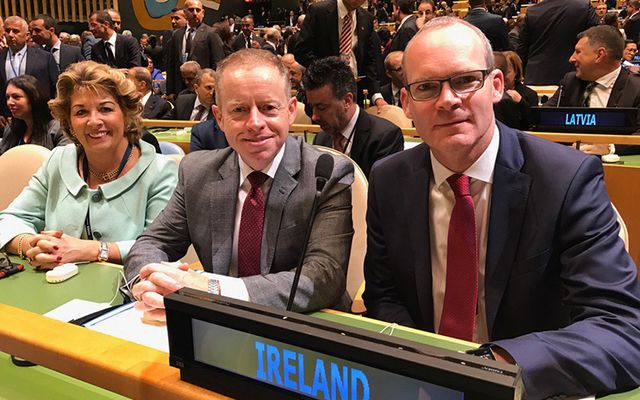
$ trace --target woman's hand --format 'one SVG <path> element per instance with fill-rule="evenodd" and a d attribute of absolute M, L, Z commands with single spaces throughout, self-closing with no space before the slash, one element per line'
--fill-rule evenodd
<path fill-rule="evenodd" d="M 515 103 L 520 103 L 521 99 L 522 101 L 522 96 L 515 90 L 507 90 L 507 93 L 512 99 Z"/>
<path fill-rule="evenodd" d="M 51 269 L 58 265 L 71 262 L 86 261 L 92 261 L 96 259 L 99 252 L 100 243 L 96 241 L 80 239 L 67 235 L 60 231 L 44 231 L 30 239 L 29 243 L 31 247 L 24 255 L 31 260 L 31 264 L 36 268 Z"/>

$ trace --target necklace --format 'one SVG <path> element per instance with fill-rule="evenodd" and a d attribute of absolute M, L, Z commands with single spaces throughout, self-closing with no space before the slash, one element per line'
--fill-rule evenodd
<path fill-rule="evenodd" d="M 124 168 L 132 157 L 133 153 L 131 146 L 130 145 L 127 149 L 119 166 L 113 169 L 103 172 L 96 171 L 93 169 L 86 163 L 90 174 L 96 177 L 104 182 L 110 182 L 116 179 L 121 173 Z M 86 155 L 85 157 L 85 163 L 86 161 Z"/>

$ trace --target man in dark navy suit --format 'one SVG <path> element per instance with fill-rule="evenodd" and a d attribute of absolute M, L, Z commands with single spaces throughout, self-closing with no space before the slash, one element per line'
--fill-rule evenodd
<path fill-rule="evenodd" d="M 494 51 L 505 51 L 510 49 L 507 27 L 501 16 L 495 14 L 489 13 L 486 7 L 485 0 L 470 0 L 469 5 L 471 9 L 464 19 L 481 30 L 489 40 Z"/>
<path fill-rule="evenodd" d="M 583 396 L 636 388 L 640 382 L 640 290 L 637 269 L 619 237 L 620 228 L 605 187 L 601 162 L 597 158 L 496 123 L 492 106 L 502 98 L 504 79 L 502 72 L 494 68 L 490 43 L 479 29 L 457 18 L 443 17 L 428 22 L 406 48 L 403 61 L 406 86 L 402 90 L 404 112 L 412 119 L 424 143 L 379 161 L 370 172 L 367 217 L 367 252 L 364 265 L 366 288 L 363 296 L 369 317 L 486 344 L 474 354 L 520 365 L 527 399 L 542 399 L 561 394 Z"/>
<path fill-rule="evenodd" d="M 228 147 L 228 143 L 224 134 L 218 125 L 215 118 L 197 124 L 192 127 L 189 151 L 192 152 L 200 150 L 210 150 Z"/>
<path fill-rule="evenodd" d="M 395 10 L 393 14 L 399 24 L 398 28 L 394 36 L 388 52 L 397 51 L 403 51 L 408 43 L 418 30 L 416 23 L 416 16 L 413 15 L 413 8 L 416 1 L 410 0 L 397 0 L 393 6 Z"/>
<path fill-rule="evenodd" d="M 29 28 L 30 34 L 34 42 L 53 55 L 60 72 L 64 72 L 68 66 L 74 63 L 79 62 L 84 60 L 80 47 L 68 45 L 61 42 L 55 32 L 56 22 L 52 17 L 44 14 L 40 14 L 33 19 L 29 24 Z"/>
<path fill-rule="evenodd" d="M 135 38 L 118 34 L 114 29 L 112 18 L 107 11 L 101 10 L 91 14 L 89 21 L 89 27 L 95 38 L 102 39 L 92 46 L 91 60 L 101 63 L 110 65 L 115 68 L 131 68 L 143 65 L 140 46 Z"/>

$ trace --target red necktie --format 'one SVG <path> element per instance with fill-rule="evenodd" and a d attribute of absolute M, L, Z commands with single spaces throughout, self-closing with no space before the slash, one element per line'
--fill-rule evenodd
<path fill-rule="evenodd" d="M 340 35 L 339 47 L 340 55 L 349 56 L 351 52 L 352 48 L 352 18 L 351 13 L 348 13 L 343 19 Z"/>
<path fill-rule="evenodd" d="M 247 177 L 251 184 L 251 188 L 244 202 L 241 215 L 241 220 L 239 229 L 238 248 L 238 277 L 252 276 L 260 274 L 260 259 L 262 236 L 264 217 L 264 194 L 261 187 L 269 176 L 259 171 L 254 171 Z"/>
<path fill-rule="evenodd" d="M 442 315 L 438 333 L 444 335 L 470 341 L 473 337 L 477 304 L 478 278 L 478 249 L 476 231 L 475 214 L 473 200 L 470 194 L 470 177 L 459 174 L 451 175 L 447 180 L 455 195 L 455 204 L 451 216 L 449 227 L 447 243 L 447 262 L 446 285 Z"/>
<path fill-rule="evenodd" d="M 338 135 L 333 137 L 333 148 L 338 151 L 342 153 L 345 153 L 347 139 L 341 134 Z"/>

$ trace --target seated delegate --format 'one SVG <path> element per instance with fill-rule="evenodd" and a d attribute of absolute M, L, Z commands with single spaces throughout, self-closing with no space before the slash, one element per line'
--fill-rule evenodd
<path fill-rule="evenodd" d="M 141 141 L 140 96 L 124 74 L 107 66 L 88 61 L 74 65 L 61 75 L 57 85 L 58 97 L 49 103 L 53 114 L 60 122 L 63 131 L 75 143 L 54 149 L 50 157 L 34 175 L 26 188 L 0 215 L 0 243 L 8 252 L 25 258 L 35 267 L 51 268 L 63 263 L 81 261 L 108 261 L 118 263 L 126 256 L 134 240 L 165 206 L 175 187 L 177 180 L 177 167 L 174 161 L 156 154 L 152 146 Z"/>
<path fill-rule="evenodd" d="M 70 141 L 61 133 L 59 122 L 52 118 L 47 102 L 49 98 L 45 91 L 39 84 L 36 78 L 30 75 L 22 75 L 9 80 L 6 89 L 6 96 L 7 106 L 12 115 L 11 123 L 5 126 L 0 144 L 0 155 L 13 147 L 23 144 L 35 144 L 51 149 L 57 146 L 66 145 Z"/>

